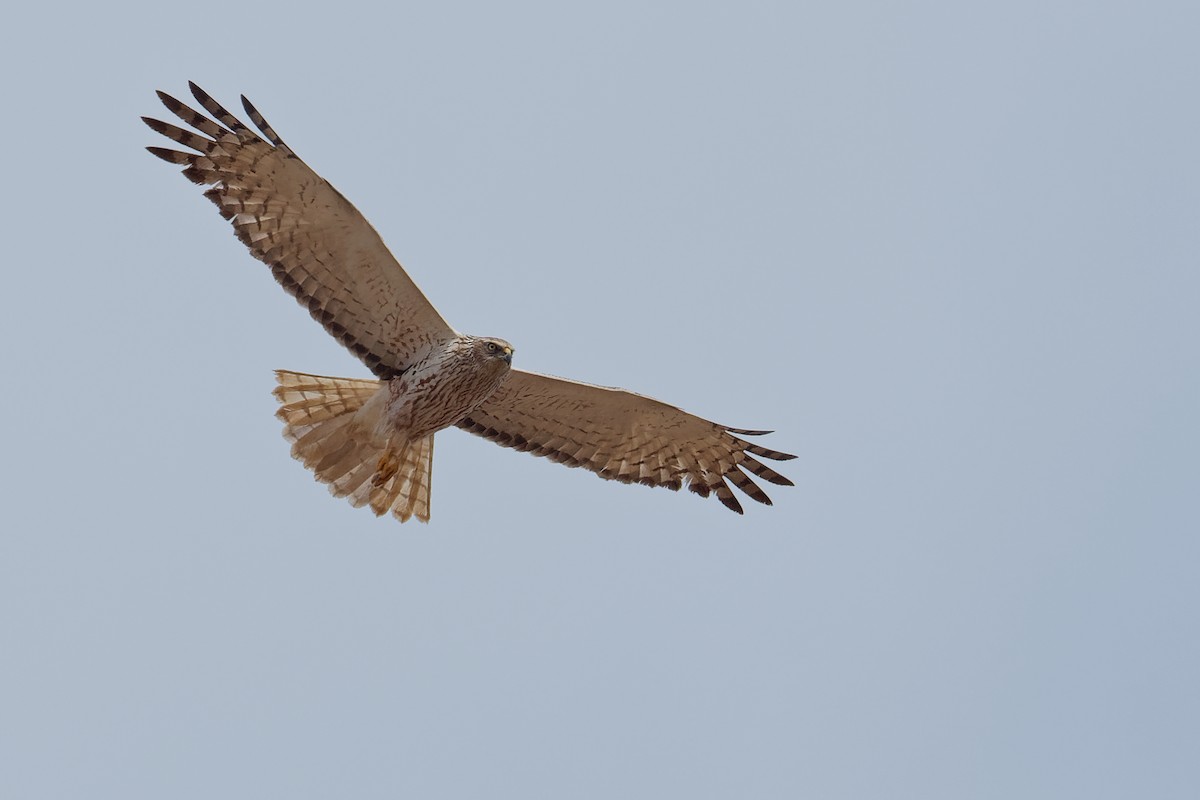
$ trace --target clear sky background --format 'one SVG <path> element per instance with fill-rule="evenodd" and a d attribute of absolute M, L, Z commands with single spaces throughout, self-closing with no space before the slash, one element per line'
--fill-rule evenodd
<path fill-rule="evenodd" d="M 1193 2 L 825 3 L 359 4 L 21 6 L 0 31 L 4 101 L 3 532 L 0 536 L 0 796 L 7 798 L 1195 798 L 1200 781 L 1200 6 Z M 251 259 L 199 191 L 141 148 L 159 142 L 137 117 L 164 114 L 152 91 L 183 95 L 192 78 L 232 108 L 245 91 L 295 150 L 359 206 L 445 316 L 460 329 L 512 340 L 522 367 L 638 390 L 731 425 L 776 429 L 763 444 L 800 455 L 782 470 L 798 483 L 737 518 L 711 499 L 618 485 L 450 430 L 438 436 L 431 525 L 400 525 L 333 498 L 287 452 L 270 393 L 275 367 L 351 377 L 367 375 Z"/>

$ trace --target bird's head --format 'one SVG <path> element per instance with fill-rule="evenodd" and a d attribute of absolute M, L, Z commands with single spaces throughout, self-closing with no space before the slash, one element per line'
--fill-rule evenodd
<path fill-rule="evenodd" d="M 474 344 L 476 356 L 490 363 L 504 364 L 505 369 L 511 365 L 514 349 L 512 345 L 502 339 L 496 338 L 481 337 L 476 339 Z"/>

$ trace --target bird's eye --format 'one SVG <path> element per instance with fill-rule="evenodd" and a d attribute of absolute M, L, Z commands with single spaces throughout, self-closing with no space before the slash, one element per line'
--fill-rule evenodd
<path fill-rule="evenodd" d="M 496 353 L 499 349 L 497 344 L 493 342 L 489 342 L 487 346 L 490 353 Z"/>

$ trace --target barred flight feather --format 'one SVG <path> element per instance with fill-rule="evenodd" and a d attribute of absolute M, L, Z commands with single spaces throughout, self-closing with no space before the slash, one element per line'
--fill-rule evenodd
<path fill-rule="evenodd" d="M 323 326 L 380 377 L 388 378 L 400 373 L 432 347 L 457 335 L 410 279 L 363 216 L 338 191 L 301 161 L 248 101 L 246 110 L 267 139 L 261 138 L 194 83 L 189 83 L 194 97 L 216 121 L 163 92 L 158 93 L 165 107 L 194 131 L 148 117 L 142 118 L 153 131 L 197 152 L 193 154 L 151 146 L 149 152 L 169 162 L 185 166 L 184 175 L 192 181 L 213 187 L 205 192 L 253 255 L 269 265 L 274 276 Z"/>
<path fill-rule="evenodd" d="M 770 498 L 742 469 L 781 486 L 792 482 L 761 464 L 747 453 L 783 461 L 795 456 L 751 445 L 732 434 L 763 435 L 769 432 L 726 428 L 638 394 L 513 369 L 498 392 L 459 422 L 458 427 L 502 445 L 573 467 L 583 467 L 604 479 L 679 490 L 684 486 L 704 498 L 714 494 L 727 507 L 740 514 L 743 510 L 726 481 L 758 502 L 771 505 Z"/>

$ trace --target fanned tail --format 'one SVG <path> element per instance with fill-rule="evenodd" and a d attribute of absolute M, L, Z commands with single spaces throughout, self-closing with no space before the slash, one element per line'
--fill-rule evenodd
<path fill-rule="evenodd" d="M 317 479 L 327 484 L 334 495 L 347 498 L 356 508 L 368 504 L 376 516 L 390 512 L 403 523 L 414 516 L 422 522 L 428 522 L 430 515 L 430 492 L 433 446 L 433 434 L 413 442 L 400 442 L 382 437 L 376 431 L 387 400 L 380 381 L 324 377 L 279 370 L 275 373 L 279 384 L 273 392 L 282 405 L 276 415 L 285 423 L 284 435 L 292 444 L 291 454 L 313 471 Z"/>

